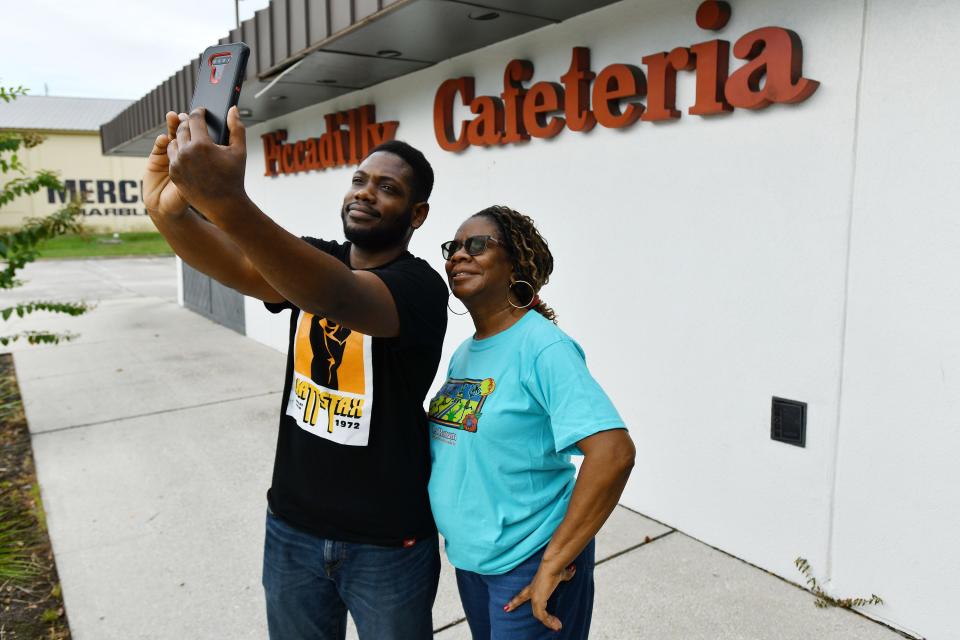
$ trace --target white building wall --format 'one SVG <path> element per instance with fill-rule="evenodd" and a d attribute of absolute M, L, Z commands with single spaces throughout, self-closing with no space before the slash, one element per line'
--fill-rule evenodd
<path fill-rule="evenodd" d="M 960 638 L 955 608 L 960 599 L 957 573 L 960 568 L 960 465 L 956 456 L 960 448 L 960 302 L 960 161 L 957 154 L 960 59 L 944 53 L 954 49 L 960 30 L 960 3 L 948 0 L 903 3 L 895 0 L 868 0 L 853 212 L 848 311 L 841 406 L 832 577 L 834 590 L 847 594 L 880 594 L 888 604 L 869 613 L 932 639 Z"/>
<path fill-rule="evenodd" d="M 264 179 L 261 133 L 286 127 L 289 141 L 323 133 L 322 115 L 373 102 L 379 120 L 400 120 L 398 137 L 424 149 L 437 174 L 430 218 L 410 247 L 442 271 L 438 247 L 468 215 L 492 203 L 505 203 L 533 216 L 554 250 L 557 271 L 542 295 L 559 313 L 561 327 L 583 344 L 592 370 L 619 407 L 638 446 L 638 463 L 624 497 L 625 504 L 791 580 L 801 581 L 792 561 L 801 554 L 839 590 L 882 594 L 890 604 L 877 613 L 902 627 L 941 629 L 947 622 L 941 606 L 947 582 L 927 582 L 938 563 L 920 565 L 911 549 L 891 564 L 902 540 L 926 542 L 922 558 L 947 552 L 946 530 L 956 530 L 957 514 L 937 516 L 931 500 L 902 481 L 924 465 L 947 491 L 940 499 L 958 501 L 946 451 L 957 442 L 946 411 L 957 404 L 958 344 L 947 324 L 960 306 L 949 274 L 956 272 L 957 223 L 947 213 L 956 198 L 956 161 L 946 153 L 956 126 L 946 116 L 956 89 L 946 86 L 943 65 L 917 63 L 920 51 L 946 65 L 947 22 L 940 23 L 942 43 L 927 41 L 892 0 L 871 0 L 859 154 L 854 143 L 865 3 L 856 1 L 736 0 L 731 21 L 718 35 L 695 26 L 696 0 L 627 0 L 618 4 L 249 129 L 248 191 L 267 213 L 294 233 L 341 239 L 339 208 L 351 168 Z M 641 56 L 718 37 L 734 42 L 749 30 L 772 25 L 794 29 L 804 41 L 804 73 L 823 84 L 807 102 L 704 119 L 684 113 L 693 98 L 693 76 L 682 73 L 677 98 L 685 116 L 671 124 L 638 123 L 628 130 L 565 131 L 552 140 L 452 154 L 439 149 L 432 130 L 432 99 L 442 80 L 475 75 L 477 95 L 499 94 L 505 65 L 513 58 L 529 58 L 535 65 L 534 81 L 556 81 L 568 69 L 572 46 L 590 47 L 594 72 L 612 63 L 640 64 Z M 808 402 L 807 447 L 802 449 L 769 440 L 772 395 Z M 285 350 L 287 320 L 247 300 L 247 334 L 263 343 Z M 451 317 L 444 358 L 472 331 L 468 316 Z M 944 163 L 926 170 L 900 154 L 925 154 L 929 137 Z M 850 265 L 850 321 L 844 326 L 852 211 L 855 253 Z M 948 1 L 915 6 L 932 23 Z M 894 166 L 907 168 L 911 187 L 903 190 Z M 906 435 L 903 426 L 928 425 L 916 440 Z M 875 460 L 897 471 L 877 480 Z M 883 297 L 893 279 L 895 296 Z M 898 87 L 915 87 L 915 99 Z M 896 137 L 903 147 L 883 146 Z"/>

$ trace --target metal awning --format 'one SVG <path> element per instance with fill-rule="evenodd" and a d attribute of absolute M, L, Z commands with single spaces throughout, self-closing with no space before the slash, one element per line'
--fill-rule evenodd
<path fill-rule="evenodd" d="M 480 0 L 476 3 L 459 0 L 273 0 L 218 43 L 243 42 L 252 48 L 239 105 L 248 124 L 274 118 L 332 98 L 422 69 L 448 59 L 619 1 L 615 0 Z M 104 155 L 147 156 L 157 135 L 164 131 L 164 115 L 168 110 L 188 111 L 200 61 L 199 56 L 100 128 Z"/>

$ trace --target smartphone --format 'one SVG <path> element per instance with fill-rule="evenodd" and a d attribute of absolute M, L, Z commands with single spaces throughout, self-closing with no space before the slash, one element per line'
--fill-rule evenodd
<path fill-rule="evenodd" d="M 218 144 L 227 145 L 229 138 L 226 117 L 230 108 L 238 103 L 250 49 L 245 43 L 239 42 L 209 47 L 202 54 L 190 110 L 200 107 L 206 108 L 206 121 L 211 139 Z"/>

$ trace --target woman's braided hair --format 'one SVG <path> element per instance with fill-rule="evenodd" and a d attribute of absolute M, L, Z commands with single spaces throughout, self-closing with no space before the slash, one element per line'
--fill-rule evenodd
<path fill-rule="evenodd" d="M 553 269 L 553 258 L 547 243 L 535 226 L 531 218 L 506 206 L 496 205 L 487 208 L 477 213 L 472 217 L 485 217 L 493 221 L 499 231 L 500 239 L 511 260 L 514 276 L 514 282 L 524 281 L 532 285 L 533 292 L 524 284 L 511 285 L 511 289 L 521 305 L 531 300 L 531 295 L 535 298 L 543 286 L 547 284 Z M 556 313 L 542 301 L 530 307 L 556 324 Z"/>

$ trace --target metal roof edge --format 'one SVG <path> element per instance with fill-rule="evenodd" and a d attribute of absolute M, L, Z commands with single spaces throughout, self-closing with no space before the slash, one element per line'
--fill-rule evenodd
<path fill-rule="evenodd" d="M 328 36 L 324 39 L 305 48 L 289 56 L 280 63 L 257 75 L 260 80 L 269 80 L 311 53 L 326 47 L 351 33 L 379 20 L 400 8 L 416 1 L 417 0 L 397 0 L 391 4 L 353 23 L 347 27 Z"/>
<path fill-rule="evenodd" d="M 232 30 L 218 43 L 245 42 L 251 50 L 244 81 L 247 86 L 239 98 L 241 111 L 250 111 L 246 116 L 260 121 L 278 117 L 307 106 L 428 67 L 450 56 L 456 56 L 612 4 L 619 0 L 529 0 L 529 5 L 498 0 L 271 0 L 268 6 Z M 142 155 L 149 152 L 147 139 L 164 130 L 165 111 L 188 111 L 200 61 L 199 56 L 100 127 L 102 150 L 105 155 Z M 509 16 L 500 29 L 482 31 L 464 26 L 468 8 L 485 9 Z M 426 24 L 449 29 L 424 40 L 418 26 Z M 420 34 L 409 49 L 402 43 L 403 34 Z M 282 79 L 283 89 L 267 97 L 264 92 Z M 398 51 L 396 56 L 380 55 L 376 45 L 383 42 L 383 48 Z M 325 68 L 347 76 L 325 76 Z"/>

